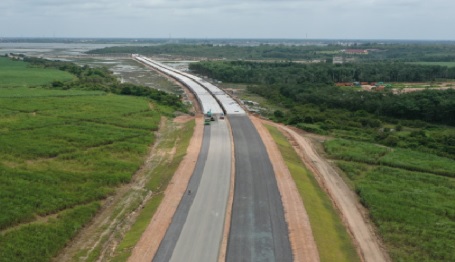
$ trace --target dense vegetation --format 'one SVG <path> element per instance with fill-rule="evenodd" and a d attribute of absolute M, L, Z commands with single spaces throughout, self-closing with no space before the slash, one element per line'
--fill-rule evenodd
<path fill-rule="evenodd" d="M 453 248 L 455 227 L 455 167 L 455 161 L 453 160 L 410 150 L 396 150 L 368 143 L 362 143 L 344 140 L 332 140 L 325 143 L 326 150 L 333 158 L 337 159 L 337 163 L 353 183 L 363 205 L 369 209 L 371 218 L 376 225 L 385 243 L 390 254 L 395 261 L 453 261 L 455 257 L 455 252 Z M 451 178 L 444 177 L 439 175 L 451 176 Z"/>
<path fill-rule="evenodd" d="M 270 103 L 281 108 L 273 112 L 269 112 L 267 116 L 277 121 L 296 126 L 308 131 L 323 134 L 330 134 L 341 137 L 359 140 L 379 142 L 389 146 L 416 148 L 426 152 L 431 152 L 446 156 L 455 157 L 455 133 L 453 129 L 446 129 L 428 123 L 439 123 L 455 126 L 455 90 L 440 91 L 432 90 L 397 95 L 387 91 L 383 92 L 371 92 L 335 87 L 330 79 L 325 79 L 324 75 L 330 74 L 326 71 L 338 68 L 342 71 L 355 67 L 359 70 L 369 70 L 375 64 L 335 65 L 313 64 L 309 65 L 290 63 L 218 62 L 211 61 L 192 64 L 191 67 L 194 71 L 223 81 L 249 83 L 247 90 L 266 98 Z M 411 65 L 413 69 L 427 71 L 434 67 L 418 66 Z M 377 68 L 385 71 L 389 71 L 387 64 L 379 63 Z M 381 70 L 376 74 L 383 74 Z M 402 63 L 403 67 L 409 66 Z"/>
<path fill-rule="evenodd" d="M 145 55 L 172 55 L 190 57 L 200 57 L 218 59 L 222 58 L 235 59 L 311 59 L 314 55 L 315 46 L 281 46 L 271 45 L 249 46 L 223 45 L 204 44 L 200 45 L 195 45 L 165 44 L 166 45 L 144 46 L 123 46 L 109 47 L 101 49 L 92 50 L 86 53 L 93 54 L 105 54 L 128 53 L 135 53 Z M 334 50 L 340 47 L 334 47 L 333 50 Z M 321 48 L 321 50 L 325 50 L 325 48 Z"/>
<path fill-rule="evenodd" d="M 88 54 L 99 54 L 136 53 L 144 55 L 169 55 L 201 58 L 221 59 L 219 58 L 234 59 L 271 60 L 322 60 L 331 61 L 334 56 L 353 57 L 359 61 L 380 61 L 384 60 L 391 61 L 398 61 L 415 62 L 419 61 L 438 62 L 451 62 L 455 61 L 455 46 L 454 42 L 439 43 L 432 42 L 408 43 L 385 42 L 379 43 L 360 41 L 351 46 L 340 45 L 334 41 L 293 41 L 287 40 L 271 42 L 273 41 L 253 41 L 251 46 L 245 46 L 233 41 L 229 41 L 216 43 L 208 43 L 164 44 L 149 46 L 122 46 L 110 47 L 89 51 Z M 360 55 L 350 55 L 343 52 L 346 49 L 359 49 L 368 50 L 368 54 Z"/>
<path fill-rule="evenodd" d="M 94 70 L 82 67 L 76 81 L 71 78 L 65 80 L 46 73 L 47 79 L 39 84 L 45 87 L 0 87 L 0 261 L 49 261 L 95 214 L 100 206 L 100 201 L 113 193 L 116 186 L 129 181 L 134 173 L 141 165 L 150 145 L 154 140 L 153 132 L 157 130 L 162 115 L 170 115 L 181 106 L 170 107 L 165 99 L 160 100 L 164 104 L 152 103 L 147 95 L 143 97 L 124 96 L 98 91 L 116 82 L 107 73 L 97 84 L 88 81 L 104 69 Z M 24 75 L 37 67 L 17 67 L 15 75 Z M 49 89 L 50 88 L 68 87 L 72 88 L 68 90 Z M 72 70 L 80 70 L 73 66 L 67 65 Z M 86 88 L 76 90 L 76 86 Z M 56 71 L 51 69 L 39 69 L 44 70 Z"/>
<path fill-rule="evenodd" d="M 319 63 L 309 64 L 286 62 L 263 62 L 263 63 L 244 61 L 202 61 L 202 62 L 190 64 L 190 69 L 197 73 L 203 74 L 215 79 L 233 83 L 249 83 L 274 84 L 278 83 L 289 84 L 317 83 L 328 84 L 338 82 L 351 82 L 355 81 L 368 82 L 404 82 L 427 81 L 434 81 L 437 79 L 455 79 L 455 68 L 436 65 L 423 65 L 398 62 L 379 62 L 374 63 L 370 62 L 347 64 L 337 64 Z"/>

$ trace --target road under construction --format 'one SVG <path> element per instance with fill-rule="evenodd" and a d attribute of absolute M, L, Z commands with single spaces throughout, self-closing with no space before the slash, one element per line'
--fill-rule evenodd
<path fill-rule="evenodd" d="M 218 261 L 221 250 L 221 244 L 225 227 L 232 169 L 235 173 L 235 183 L 226 254 L 226 261 L 292 261 L 292 254 L 283 207 L 274 172 L 265 147 L 257 131 L 246 113 L 238 103 L 221 89 L 199 77 L 177 70 L 140 55 L 133 55 L 133 59 L 175 79 L 189 89 L 196 97 L 204 113 L 209 112 L 215 116 L 215 121 L 205 126 L 201 151 L 187 189 L 187 193 L 183 196 L 163 239 L 152 261 Z M 221 114 L 226 118 L 220 118 Z"/>

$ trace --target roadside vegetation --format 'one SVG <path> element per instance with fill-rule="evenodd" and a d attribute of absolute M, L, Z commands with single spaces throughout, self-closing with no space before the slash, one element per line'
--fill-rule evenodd
<path fill-rule="evenodd" d="M 155 140 L 153 132 L 157 130 L 162 116 L 173 116 L 173 111 L 184 109 L 175 97 L 158 91 L 148 92 L 143 88 L 130 85 L 119 85 L 114 78 L 102 69 L 93 69 L 75 66 L 69 63 L 36 60 L 27 62 L 7 61 L 7 65 L 17 63 L 21 65 L 11 69 L 20 80 L 11 80 L 13 87 L 1 86 L 0 92 L 0 261 L 48 261 L 58 253 L 98 211 L 104 199 L 113 193 L 117 186 L 129 182 L 132 176 L 142 164 L 150 146 Z M 34 80 L 27 79 L 27 72 L 38 69 L 45 72 L 46 79 L 36 85 Z M 127 88 L 132 91 L 125 96 L 120 95 Z M 27 81 L 24 87 L 13 83 Z M 52 68 L 66 69 L 70 74 Z M 58 72 L 55 76 L 47 71 Z M 66 78 L 59 77 L 62 73 Z"/>
<path fill-rule="evenodd" d="M 363 205 L 369 209 L 371 218 L 377 227 L 394 261 L 451 261 L 455 259 L 455 253 L 452 247 L 454 241 L 455 223 L 455 182 L 453 175 L 455 164 L 454 160 L 410 150 L 393 150 L 369 143 L 363 143 L 336 139 L 328 141 L 324 144 L 326 150 L 332 158 L 336 159 L 338 165 L 352 182 L 355 190 L 358 194 Z"/>
<path fill-rule="evenodd" d="M 361 202 L 368 210 L 370 216 L 394 261 L 451 261 L 455 259 L 455 254 L 452 246 L 455 227 L 454 217 L 455 203 L 454 197 L 455 159 L 455 90 L 429 90 L 413 93 L 395 94 L 386 87 L 383 91 L 369 92 L 351 87 L 335 87 L 337 81 L 396 81 L 400 83 L 419 81 L 431 87 L 435 81 L 453 83 L 453 67 L 444 62 L 454 62 L 450 52 L 440 53 L 454 48 L 450 45 L 444 47 L 413 46 L 401 49 L 388 46 L 388 51 L 365 56 L 354 63 L 338 65 L 326 64 L 300 64 L 288 62 L 208 61 L 192 64 L 191 69 L 195 72 L 223 82 L 223 86 L 233 88 L 237 94 L 242 92 L 235 87 L 244 87 L 242 96 L 261 103 L 261 114 L 277 122 L 294 126 L 309 132 L 336 138 L 324 143 L 325 150 L 345 174 L 346 181 L 358 195 Z M 439 62 L 435 64 L 418 63 L 412 65 L 403 62 Z M 425 48 L 429 51 L 428 55 L 420 55 Z M 385 58 L 391 53 L 395 54 L 395 58 Z"/>
<path fill-rule="evenodd" d="M 274 110 L 265 112 L 266 116 L 276 121 L 295 126 L 310 132 L 350 139 L 381 143 L 387 146 L 395 146 L 415 149 L 449 157 L 455 157 L 455 129 L 444 125 L 454 126 L 455 104 L 455 90 L 427 90 L 415 93 L 397 94 L 390 92 L 371 92 L 345 89 L 334 86 L 330 79 L 324 79 L 324 74 L 318 73 L 318 68 L 332 68 L 332 65 L 304 65 L 291 63 L 217 62 L 219 61 L 195 63 L 190 67 L 196 72 L 228 82 L 242 82 L 248 84 L 247 91 L 265 98 Z M 349 69 L 352 65 L 335 66 L 342 71 Z M 420 66 L 424 71 L 429 69 L 424 66 Z M 378 67 L 379 73 L 382 67 Z M 313 76 L 308 78 L 304 76 Z"/>
<path fill-rule="evenodd" d="M 350 237 L 335 210 L 330 199 L 319 185 L 313 175 L 306 169 L 304 164 L 284 135 L 276 128 L 267 124 L 266 126 L 275 141 L 296 184 L 304 204 L 310 220 L 311 226 L 320 256 L 321 262 L 339 262 L 344 261 L 349 262 L 360 261 L 355 248 Z"/>
<path fill-rule="evenodd" d="M 52 81 L 59 81 L 64 82 L 76 79 L 73 75 L 69 73 L 54 69 L 55 70 L 48 70 L 41 68 L 30 68 L 28 63 L 20 61 L 14 61 L 6 57 L 0 57 L 0 88 L 7 87 L 25 87 L 33 85 L 34 86 L 38 85 L 47 84 Z"/>
<path fill-rule="evenodd" d="M 195 124 L 194 120 L 184 124 L 184 125 L 164 134 L 157 148 L 157 152 L 170 152 L 175 149 L 175 155 L 168 155 L 163 158 L 157 156 L 154 160 L 154 167 L 149 176 L 151 178 L 147 184 L 146 188 L 154 193 L 153 197 L 144 207 L 136 221 L 129 231 L 127 233 L 117 248 L 112 261 L 126 261 L 131 254 L 134 247 L 141 237 L 158 207 L 164 197 L 164 191 L 186 153 L 191 137 L 192 137 Z"/>

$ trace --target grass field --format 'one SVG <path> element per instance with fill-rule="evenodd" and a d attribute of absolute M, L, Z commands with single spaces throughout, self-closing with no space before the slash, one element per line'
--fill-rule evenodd
<path fill-rule="evenodd" d="M 18 98 L 49 97 L 59 97 L 82 96 L 86 96 L 105 95 L 105 92 L 99 91 L 88 91 L 72 89 L 68 90 L 55 90 L 37 87 L 32 89 L 28 87 L 12 87 L 8 88 L 0 88 L 0 98 Z"/>
<path fill-rule="evenodd" d="M 277 144 L 282 155 L 296 184 L 305 206 L 305 208 L 309 216 L 311 225 L 316 243 L 318 248 L 321 261 L 326 262 L 337 262 L 344 261 L 348 262 L 355 261 L 360 261 L 352 242 L 345 228 L 335 210 L 329 198 L 326 194 L 319 186 L 312 174 L 308 171 L 291 145 L 284 136 L 274 127 L 266 125 L 267 128 Z"/>
<path fill-rule="evenodd" d="M 455 251 L 452 246 L 455 241 L 455 179 L 443 175 L 451 174 L 455 164 L 454 160 L 414 151 L 401 149 L 383 150 L 384 147 L 372 144 L 341 140 L 332 140 L 325 143 L 326 151 L 333 157 L 340 160 L 336 162 L 354 185 L 363 205 L 368 208 L 371 217 L 384 241 L 391 256 L 394 261 L 455 261 Z M 416 172 L 417 169 L 425 172 Z"/>
<path fill-rule="evenodd" d="M 455 161 L 451 159 L 408 149 L 404 149 L 398 148 L 394 149 L 383 146 L 370 143 L 339 139 L 336 139 L 325 142 L 324 146 L 326 151 L 333 157 L 339 159 L 377 165 L 383 165 L 391 167 L 401 168 L 413 171 L 418 171 L 432 173 L 455 178 Z"/>
<path fill-rule="evenodd" d="M 59 251 L 96 212 L 99 207 L 99 201 L 111 194 L 117 185 L 130 181 L 131 176 L 141 165 L 150 145 L 154 140 L 153 131 L 157 130 L 161 115 L 170 110 L 155 104 L 152 110 L 148 100 L 144 98 L 110 95 L 98 92 L 50 90 L 38 88 L 20 88 L 16 90 L 4 87 L 0 92 L 0 261 L 47 261 Z"/>
<path fill-rule="evenodd" d="M 54 69 L 33 68 L 27 63 L 19 61 L 13 61 L 8 58 L 4 57 L 0 57 L 0 87 L 23 87 L 36 86 L 50 83 L 54 81 L 69 81 L 75 79 L 75 77 L 69 73 Z"/>

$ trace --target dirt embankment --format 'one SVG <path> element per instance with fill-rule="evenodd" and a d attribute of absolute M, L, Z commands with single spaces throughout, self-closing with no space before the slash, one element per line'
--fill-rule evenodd
<path fill-rule="evenodd" d="M 160 243 L 163 238 L 182 197 L 185 192 L 190 178 L 194 170 L 202 143 L 203 133 L 203 118 L 199 116 L 196 120 L 196 124 L 193 136 L 188 147 L 186 156 L 184 158 L 166 189 L 164 198 L 158 208 L 141 238 L 134 248 L 131 256 L 128 261 L 138 262 L 143 261 L 152 261 L 158 248 Z"/>
<path fill-rule="evenodd" d="M 357 249 L 362 261 L 373 262 L 391 261 L 381 242 L 380 238 L 376 234 L 365 209 L 360 203 L 355 193 L 349 188 L 335 169 L 331 166 L 329 162 L 318 154 L 316 148 L 317 144 L 309 138 L 298 133 L 292 128 L 271 122 L 267 121 L 266 122 L 279 128 L 287 133 L 292 143 L 298 150 L 298 152 L 305 164 L 315 176 L 319 183 L 328 193 L 337 209 L 340 213 L 343 221 L 354 240 Z"/>

